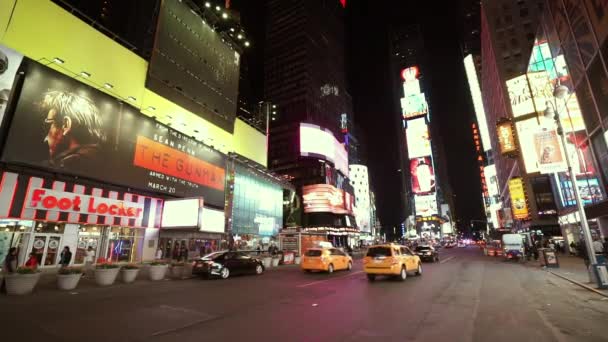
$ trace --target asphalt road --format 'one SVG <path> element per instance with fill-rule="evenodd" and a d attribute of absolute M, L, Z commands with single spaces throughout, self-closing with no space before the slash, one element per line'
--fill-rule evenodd
<path fill-rule="evenodd" d="M 608 341 L 608 299 L 575 286 L 540 269 L 483 256 L 478 248 L 465 248 L 441 250 L 442 263 L 424 264 L 422 277 L 411 276 L 404 282 L 383 279 L 369 284 L 358 261 L 351 272 L 337 272 L 331 275 L 303 273 L 295 266 L 285 266 L 258 276 L 237 277 L 226 280 L 170 280 L 158 282 L 140 281 L 133 284 L 102 288 L 82 285 L 76 292 L 68 293 L 43 287 L 33 294 L 25 297 L 0 296 L 0 335 L 3 341 L 87 341 L 181 341 L 445 341 Z"/>

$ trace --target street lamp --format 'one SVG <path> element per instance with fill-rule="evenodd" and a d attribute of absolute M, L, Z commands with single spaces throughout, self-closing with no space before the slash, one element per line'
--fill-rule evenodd
<path fill-rule="evenodd" d="M 570 159 L 568 152 L 563 129 L 560 118 L 559 108 L 556 100 L 562 100 L 565 104 L 570 90 L 564 85 L 557 85 L 554 90 L 553 94 L 554 98 L 553 102 L 547 100 L 547 107 L 545 111 L 545 117 L 549 118 L 552 116 L 557 127 L 557 133 L 560 137 L 561 144 L 564 151 L 567 167 L 567 172 L 570 178 L 571 183 L 577 206 L 588 256 L 591 265 L 596 265 L 597 261 L 593 247 L 591 234 L 583 204 L 576 181 L 576 176 L 572 171 Z M 589 273 L 590 281 L 593 282 L 593 278 L 592 273 Z"/>

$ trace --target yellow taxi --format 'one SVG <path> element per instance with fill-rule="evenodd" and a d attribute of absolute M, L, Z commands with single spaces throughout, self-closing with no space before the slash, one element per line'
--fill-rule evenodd
<path fill-rule="evenodd" d="M 403 282 L 407 277 L 408 273 L 413 273 L 418 276 L 422 274 L 422 263 L 419 257 L 412 252 L 408 247 L 396 244 L 384 244 L 369 247 L 366 255 L 363 260 L 364 271 L 367 275 L 369 281 L 374 281 L 378 275 L 397 276 Z"/>
<path fill-rule="evenodd" d="M 340 249 L 329 247 L 321 247 L 317 248 L 309 248 L 304 254 L 301 261 L 301 269 L 307 272 L 316 271 L 325 271 L 329 273 L 332 273 L 337 270 L 351 270 L 353 262 L 351 257 Z"/>

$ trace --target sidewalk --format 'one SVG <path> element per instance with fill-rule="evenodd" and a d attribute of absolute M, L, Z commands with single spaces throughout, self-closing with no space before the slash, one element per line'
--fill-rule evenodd
<path fill-rule="evenodd" d="M 590 288 L 608 297 L 608 290 L 604 289 L 597 289 L 597 284 L 589 282 L 589 274 L 587 268 L 584 263 L 583 259 L 578 257 L 560 254 L 558 256 L 559 268 L 546 268 L 546 270 L 558 276 L 560 276 L 572 282 L 580 284 Z M 529 261 L 527 265 L 533 266 L 542 267 L 540 261 Z"/>

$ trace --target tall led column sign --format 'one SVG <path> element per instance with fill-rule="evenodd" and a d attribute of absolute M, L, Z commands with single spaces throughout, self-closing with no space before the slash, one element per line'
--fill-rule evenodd
<path fill-rule="evenodd" d="M 430 238 L 440 233 L 440 228 L 438 220 L 438 209 L 436 197 L 436 191 L 435 174 L 428 123 L 428 106 L 425 95 L 421 90 L 419 76 L 419 69 L 415 66 L 402 70 L 401 74 L 403 81 L 403 91 L 404 95 L 401 101 L 403 125 L 404 126 L 409 160 L 409 167 L 411 178 L 411 183 L 416 215 L 418 224 L 418 230 L 421 237 Z"/>

